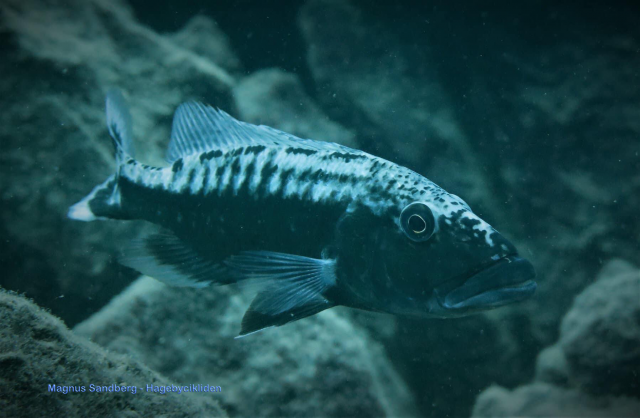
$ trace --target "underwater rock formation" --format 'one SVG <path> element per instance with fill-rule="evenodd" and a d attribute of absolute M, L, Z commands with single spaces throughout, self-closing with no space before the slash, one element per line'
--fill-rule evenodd
<path fill-rule="evenodd" d="M 541 353 L 537 363 L 536 381 L 511 391 L 498 386 L 492 386 L 479 396 L 474 407 L 474 416 L 578 416 L 609 417 L 636 416 L 640 410 L 640 381 L 637 374 L 640 369 L 640 269 L 622 260 L 611 260 L 600 272 L 595 282 L 576 297 L 573 306 L 563 319 L 558 342 Z"/>
<path fill-rule="evenodd" d="M 234 339 L 240 328 L 240 321 L 251 299 L 248 294 L 229 287 L 217 287 L 202 289 L 182 289 L 170 288 L 148 277 L 142 277 L 101 311 L 75 327 L 74 333 L 87 337 L 111 351 L 129 355 L 177 382 L 198 382 L 213 381 L 223 389 L 221 404 L 231 416 L 325 416 L 334 417 L 357 416 L 414 416 L 416 411 L 410 392 L 387 358 L 381 345 L 372 340 L 366 332 L 351 323 L 338 312 L 331 310 L 279 328 L 270 329 L 239 339 Z"/>
<path fill-rule="evenodd" d="M 338 119 L 353 122 L 362 146 L 391 159 L 398 159 L 451 192 L 460 195 L 483 213 L 497 219 L 498 229 L 512 232 L 502 220 L 504 215 L 501 205 L 494 201 L 495 193 L 475 141 L 468 137 L 462 124 L 454 112 L 454 102 L 445 89 L 436 53 L 430 43 L 437 44 L 437 39 L 428 37 L 409 43 L 397 37 L 396 27 L 383 19 L 374 19 L 364 6 L 333 0 L 311 0 L 301 9 L 298 22 L 308 47 L 307 58 L 316 86 L 318 99 L 325 111 Z M 522 356 L 522 347 L 531 343 L 529 322 L 519 306 L 509 311 L 452 320 L 415 320 L 398 317 L 398 330 L 385 344 L 394 363 L 409 383 L 421 405 L 422 413 L 430 416 L 467 415 L 476 393 L 497 379 L 506 384 L 516 384 L 528 378 L 534 353 Z M 441 377 L 429 380 L 425 375 Z M 495 367 L 481 367 L 490 363 Z M 503 369 L 511 370 L 507 376 Z"/>
<path fill-rule="evenodd" d="M 633 208 L 640 205 L 640 161 L 637 155 L 640 127 L 634 106 L 640 93 L 634 74 L 638 63 L 638 37 L 621 29 L 634 24 L 617 8 L 608 9 L 605 14 L 619 25 L 616 29 L 600 26 L 602 15 L 586 13 L 577 18 L 572 9 L 547 2 L 539 7 L 501 2 L 493 7 L 470 7 L 463 14 L 453 6 L 416 5 L 409 11 L 399 7 L 327 0 L 309 0 L 301 10 L 298 22 L 308 47 L 308 64 L 315 81 L 318 100 L 329 114 L 354 130 L 365 148 L 370 140 L 387 158 L 396 158 L 465 199 L 500 230 L 509 235 L 533 262 L 541 279 L 536 296 L 522 305 L 485 315 L 453 321 L 399 321 L 397 335 L 386 344 L 391 356 L 423 404 L 422 411 L 433 416 L 467 414 L 476 392 L 495 382 L 512 388 L 532 378 L 535 354 L 557 338 L 557 329 L 574 296 L 591 283 L 593 271 L 601 267 L 601 261 L 615 257 L 631 260 L 637 259 L 640 227 Z M 438 369 L 446 384 L 421 377 Z M 477 185 L 464 181 L 475 178 Z"/>
<path fill-rule="evenodd" d="M 594 398 L 577 390 L 563 388 L 539 382 L 510 391 L 502 387 L 492 386 L 480 395 L 474 409 L 473 417 L 537 417 L 541 418 L 554 417 L 565 417 L 569 418 L 582 417 L 598 418 L 609 417 L 615 418 L 630 417 L 637 417 L 640 409 L 640 402 L 630 398 L 616 398 L 610 397 Z"/>
<path fill-rule="evenodd" d="M 235 102 L 242 120 L 251 123 L 270 126 L 303 138 L 308 138 L 333 142 L 356 148 L 358 147 L 353 133 L 331 120 L 305 92 L 299 79 L 296 75 L 274 68 L 258 71 L 240 80 L 233 90 Z"/>
<path fill-rule="evenodd" d="M 381 149 L 388 159 L 396 154 L 411 167 L 429 167 L 428 177 L 447 190 L 455 189 L 487 202 L 491 200 L 488 185 L 475 154 L 452 111 L 451 102 L 440 81 L 429 50 L 408 47 L 392 35 L 393 31 L 383 24 L 371 22 L 364 18 L 362 11 L 347 2 L 334 0 L 311 0 L 303 6 L 299 15 L 299 26 L 308 46 L 307 56 L 309 67 L 317 86 L 319 100 L 332 116 L 354 122 L 365 130 L 359 134 L 361 139 L 367 138 L 369 142 L 361 145 L 366 149 Z"/>
<path fill-rule="evenodd" d="M 39 303 L 48 307 L 72 325 L 103 305 L 135 277 L 112 260 L 118 246 L 141 233 L 141 224 L 97 223 L 86 225 L 65 221 L 69 204 L 77 200 L 112 173 L 113 158 L 104 119 L 104 98 L 107 88 L 118 86 L 128 93 L 131 104 L 138 155 L 147 163 L 162 163 L 173 111 L 178 104 L 191 98 L 207 101 L 228 109 L 233 106 L 229 88 L 236 82 L 230 72 L 239 66 L 224 37 L 206 17 L 196 17 L 176 34 L 160 35 L 138 23 L 124 1 L 103 0 L 55 2 L 28 0 L 0 2 L 0 27 L 3 55 L 0 61 L 0 105 L 3 109 L 0 127 L 0 194 L 2 201 L 1 223 L 2 243 L 7 246 L 5 269 L 0 285 L 27 292 Z M 25 287 L 19 283 L 27 272 L 46 283 Z M 17 257 L 18 253 L 34 255 Z"/>
<path fill-rule="evenodd" d="M 562 320 L 558 344 L 566 358 L 570 378 L 569 384 L 590 393 L 600 395 L 622 395 L 640 397 L 640 308 L 640 269 L 622 260 L 614 260 L 605 265 L 594 283 L 577 296 L 571 309 Z"/>
<path fill-rule="evenodd" d="M 169 392 L 164 394 L 146 392 L 147 385 L 166 386 L 173 383 L 129 357 L 110 352 L 70 332 L 60 320 L 23 297 L 0 290 L 0 415 L 7 417 L 62 416 L 69 417 L 98 416 L 131 416 L 227 417 L 212 394 L 180 393 Z M 91 384 L 98 386 L 110 386 L 114 384 L 130 388 L 126 392 L 120 391 L 91 392 Z M 57 392 L 68 390 L 70 385 L 79 390 L 84 385 L 85 392 Z M 57 386 L 51 392 L 51 385 Z M 136 393 L 131 391 L 135 385 Z"/>
<path fill-rule="evenodd" d="M 140 293 L 126 308 L 139 335 L 129 331 L 124 315 L 104 326 L 116 346 L 177 380 L 220 373 L 234 391 L 224 402 L 228 412 L 257 413 L 251 389 L 273 397 L 268 412 L 293 414 L 324 406 L 331 415 L 404 412 L 373 387 L 385 379 L 372 376 L 367 368 L 388 370 L 387 355 L 419 402 L 422 416 L 468 416 L 477 393 L 493 383 L 513 389 L 530 381 L 535 373 L 535 383 L 512 391 L 494 387 L 477 400 L 476 415 L 550 413 L 556 402 L 558 413 L 608 415 L 634 404 L 637 385 L 632 372 L 638 363 L 633 281 L 615 273 L 572 302 L 591 282 L 603 259 L 638 259 L 640 177 L 637 67 L 640 36 L 623 28 L 637 28 L 637 14 L 616 12 L 614 7 L 576 12 L 551 0 L 526 4 L 502 1 L 490 5 L 414 3 L 410 9 L 396 2 L 309 0 L 299 10 L 297 22 L 283 22 L 284 13 L 268 15 L 276 26 L 293 28 L 290 38 L 273 40 L 274 58 L 297 43 L 307 66 L 272 60 L 268 67 L 283 65 L 289 72 L 269 67 L 247 75 L 242 68 L 256 68 L 256 62 L 241 62 L 232 46 L 251 52 L 252 28 L 240 26 L 233 40 L 207 15 L 218 19 L 218 6 L 196 1 L 137 2 L 139 10 L 122 0 L 7 0 L 0 3 L 0 107 L 0 259 L 4 268 L 0 285 L 26 293 L 72 325 L 94 313 L 136 277 L 114 261 L 119 248 L 146 228 L 141 224 L 118 222 L 83 224 L 65 221 L 66 209 L 112 172 L 113 157 L 104 120 L 104 92 L 115 85 L 123 89 L 131 105 L 138 156 L 146 163 L 162 164 L 174 107 L 189 98 L 207 102 L 245 120 L 271 125 L 305 137 L 337 141 L 404 164 L 466 199 L 485 218 L 512 239 L 534 263 L 540 275 L 538 294 L 526 304 L 460 320 L 420 321 L 382 317 L 380 322 L 356 311 L 337 311 L 304 322 L 247 340 L 233 341 L 241 313 L 239 306 L 226 317 L 225 289 L 214 289 L 191 309 L 186 303 L 203 296 L 182 290 L 162 296 L 185 312 L 158 312 Z M 192 19 L 178 32 L 144 26 L 145 16 L 163 14 L 174 21 L 174 6 L 186 16 L 188 4 L 195 5 Z M 188 335 L 196 332 L 200 365 L 190 362 Z M 342 324 L 336 338 L 351 338 L 344 328 L 358 335 L 357 342 L 332 340 L 333 327 L 317 321 Z M 541 405 L 535 412 L 529 403 L 509 404 L 509 396 Z M 212 311 L 210 327 L 194 309 Z M 346 370 L 354 371 L 358 385 L 346 384 Z M 244 22 L 247 8 L 241 8 L 233 22 Z M 108 347 L 97 328 L 88 334 Z M 165 318 L 175 332 L 157 329 Z M 247 300 L 229 293 L 233 304 L 244 304 Z M 90 321 L 118 310 L 111 306 Z M 323 347 L 330 347 L 322 361 L 316 361 Z M 305 351 L 313 354 L 311 367 L 305 363 Z M 155 324 L 146 332 L 141 320 Z M 315 371 L 328 362 L 325 375 Z M 285 410 L 278 409 L 275 400 L 283 400 Z"/>

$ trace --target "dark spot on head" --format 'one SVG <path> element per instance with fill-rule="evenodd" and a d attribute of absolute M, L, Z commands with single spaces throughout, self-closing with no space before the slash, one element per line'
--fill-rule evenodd
<path fill-rule="evenodd" d="M 382 193 L 383 193 L 384 190 L 383 189 L 379 184 L 373 184 L 370 188 L 370 194 L 375 195 Z"/>
<path fill-rule="evenodd" d="M 175 173 L 179 171 L 183 168 L 183 160 L 181 159 L 179 159 L 175 161 L 172 167 L 172 172 Z"/>
<path fill-rule="evenodd" d="M 472 227 L 481 223 L 478 219 L 463 218 L 458 222 L 466 228 L 470 229 L 474 228 Z"/>

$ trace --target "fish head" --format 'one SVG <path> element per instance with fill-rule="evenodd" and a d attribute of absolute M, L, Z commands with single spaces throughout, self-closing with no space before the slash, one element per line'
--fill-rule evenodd
<path fill-rule="evenodd" d="M 416 200 L 402 203 L 390 217 L 386 227 L 378 228 L 367 242 L 371 248 L 364 250 L 373 255 L 369 261 L 374 288 L 378 289 L 377 299 L 384 310 L 393 313 L 429 317 L 452 317 L 463 316 L 524 300 L 532 296 L 536 290 L 535 271 L 531 263 L 520 257 L 514 245 L 487 223 L 472 212 L 468 205 L 458 197 L 444 193 L 436 199 Z"/>

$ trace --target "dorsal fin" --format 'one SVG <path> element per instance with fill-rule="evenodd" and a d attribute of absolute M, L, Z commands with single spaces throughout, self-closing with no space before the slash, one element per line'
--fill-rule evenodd
<path fill-rule="evenodd" d="M 223 111 L 197 102 L 188 102 L 179 106 L 174 115 L 171 138 L 167 155 L 167 161 L 172 162 L 184 156 L 214 150 L 227 150 L 254 145 L 273 146 L 282 146 L 321 151 L 332 151 L 365 154 L 360 151 L 334 143 L 299 138 L 281 131 L 263 125 L 259 126 L 239 121 Z"/>

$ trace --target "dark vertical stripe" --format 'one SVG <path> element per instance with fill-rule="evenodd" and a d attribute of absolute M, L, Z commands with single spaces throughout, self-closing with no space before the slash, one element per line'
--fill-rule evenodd
<path fill-rule="evenodd" d="M 247 193 L 250 193 L 250 186 L 252 178 L 255 172 L 256 166 L 256 160 L 258 159 L 254 157 L 250 163 L 249 163 L 245 169 L 245 179 L 244 183 L 239 189 L 239 191 L 243 189 L 243 188 L 246 189 Z"/>
<path fill-rule="evenodd" d="M 202 193 L 205 194 L 207 189 L 209 185 L 209 183 L 211 172 L 209 161 L 206 161 L 208 162 L 204 162 L 205 166 L 202 183 Z"/>

